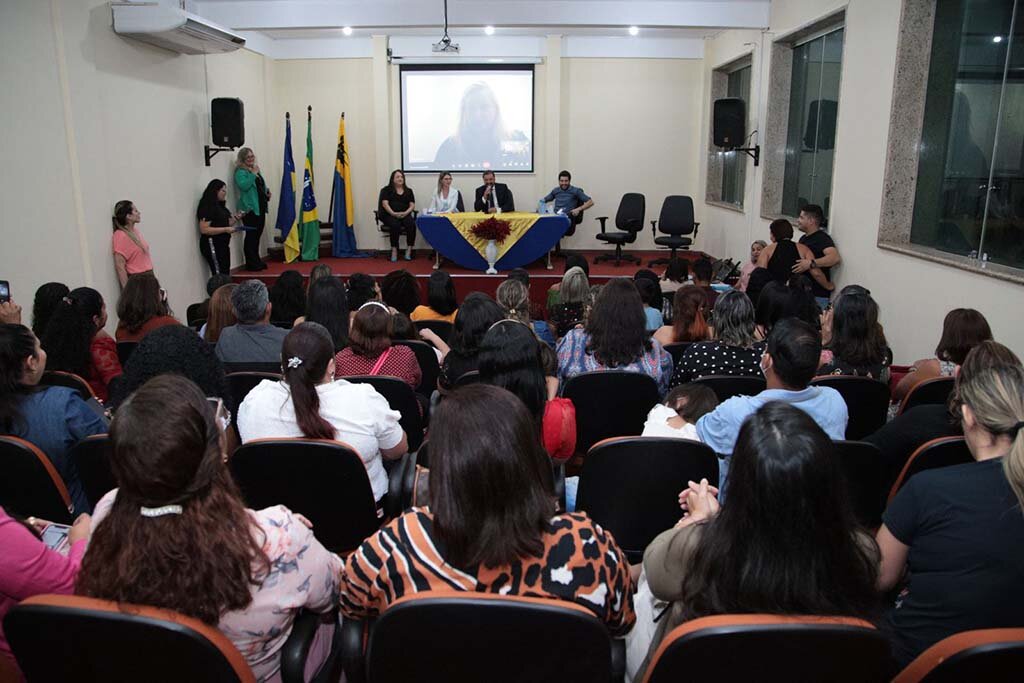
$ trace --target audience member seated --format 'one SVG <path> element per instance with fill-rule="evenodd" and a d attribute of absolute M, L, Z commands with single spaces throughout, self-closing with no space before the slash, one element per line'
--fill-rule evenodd
<path fill-rule="evenodd" d="M 159 375 L 170 374 L 180 375 L 196 384 L 207 397 L 221 398 L 232 413 L 237 409 L 237 402 L 230 392 L 224 368 L 209 344 L 203 341 L 191 330 L 182 326 L 169 326 L 155 331 L 141 341 L 126 365 L 124 374 L 113 390 L 111 396 L 111 404 L 115 409 L 133 393 L 151 379 Z"/>
<path fill-rule="evenodd" d="M 181 324 L 174 318 L 167 301 L 167 296 L 156 277 L 151 273 L 144 273 L 130 277 L 122 292 L 117 304 L 118 324 L 115 335 L 117 341 L 140 341 L 147 333 L 164 326 Z"/>
<path fill-rule="evenodd" d="M 754 306 L 756 311 L 761 293 L 769 283 L 774 281 L 770 273 L 765 268 L 755 268 L 750 275 L 745 291 Z"/>
<path fill-rule="evenodd" d="M 403 269 L 390 272 L 381 280 L 379 290 L 381 302 L 411 317 L 412 312 L 421 304 L 421 294 L 419 285 L 415 277 L 408 271 Z"/>
<path fill-rule="evenodd" d="M 800 318 L 797 301 L 792 290 L 784 284 L 772 281 L 764 286 L 759 295 L 755 308 L 755 334 L 758 339 L 767 339 L 776 323 L 785 318 L 793 317 Z"/>
<path fill-rule="evenodd" d="M 230 274 L 224 273 L 211 275 L 206 284 L 207 299 L 200 303 L 194 319 L 209 319 L 209 306 L 214 293 L 217 289 L 233 282 Z M 185 322 L 191 323 L 191 320 Z"/>
<path fill-rule="evenodd" d="M 746 294 L 734 290 L 725 293 L 718 300 L 715 310 L 715 341 L 692 343 L 683 354 L 675 368 L 670 386 L 684 384 L 705 376 L 724 375 L 761 377 L 760 361 L 765 348 L 764 342 L 755 342 L 754 327 L 754 310 Z"/>
<path fill-rule="evenodd" d="M 691 383 L 673 388 L 665 398 L 664 402 L 653 407 L 648 414 L 641 436 L 666 437 L 699 440 L 695 426 L 698 419 L 716 408 L 719 402 L 714 391 L 705 385 Z"/>
<path fill-rule="evenodd" d="M 40 535 L 47 522 L 33 518 L 23 521 L 12 516 L 0 506 L 0 545 L 3 549 L 0 559 L 0 659 L 6 659 L 8 664 L 17 670 L 17 664 L 12 654 L 2 628 L 3 619 L 7 612 L 20 601 L 38 594 L 71 594 L 74 590 L 74 584 L 90 533 L 91 519 L 88 514 L 80 514 L 68 532 L 66 554 L 50 549 L 42 540 Z"/>
<path fill-rule="evenodd" d="M 82 287 L 73 290 L 63 299 L 54 312 L 40 341 L 48 356 L 48 370 L 68 372 L 78 375 L 87 381 L 93 392 L 100 401 L 107 401 L 109 383 L 123 372 L 115 342 L 104 329 L 107 322 L 106 306 L 100 293 L 91 288 Z"/>
<path fill-rule="evenodd" d="M 450 349 L 447 343 L 440 338 L 436 333 L 429 329 L 418 330 L 409 317 L 402 313 L 396 311 L 392 316 L 392 342 L 400 340 L 409 341 L 423 341 L 431 345 L 437 357 L 439 366 Z"/>
<path fill-rule="evenodd" d="M 422 380 L 422 372 L 413 350 L 406 346 L 392 345 L 393 324 L 391 311 L 381 302 L 371 301 L 366 303 L 356 312 L 350 332 L 349 345 L 334 356 L 336 374 L 341 376 L 368 375 L 393 376 L 402 380 L 415 390 Z"/>
<path fill-rule="evenodd" d="M 556 304 L 548 303 L 548 317 L 555 330 L 556 337 L 560 339 L 576 326 L 584 323 L 588 312 L 590 298 L 590 285 L 585 271 L 581 268 L 575 266 L 566 271 L 561 282 Z"/>
<path fill-rule="evenodd" d="M 736 440 L 732 477 L 737 494 L 719 508 L 715 488 L 706 481 L 692 482 L 679 496 L 684 515 L 676 526 L 656 537 L 644 553 L 643 570 L 636 598 L 637 626 L 627 640 L 627 672 L 635 672 L 633 680 L 641 680 L 663 637 L 680 624 L 702 617 L 724 614 L 752 614 L 844 616 L 869 619 L 875 614 L 877 602 L 878 550 L 870 536 L 859 529 L 848 499 L 844 477 L 827 436 L 807 414 L 781 402 L 770 402 L 758 408 L 744 424 Z"/>
<path fill-rule="evenodd" d="M 333 274 L 329 265 L 324 263 L 318 263 L 312 268 L 308 277 L 307 290 L 308 293 L 308 286 L 310 286 L 320 278 L 331 277 Z"/>
<path fill-rule="evenodd" d="M 89 435 L 107 433 L 107 422 L 71 388 L 55 386 L 45 388 L 37 386 L 47 364 L 47 354 L 31 331 L 22 325 L 2 324 L 0 328 L 0 432 L 30 441 L 46 454 L 67 486 L 76 511 L 88 511 L 89 505 L 79 480 L 77 468 L 69 456 L 70 448 Z"/>
<path fill-rule="evenodd" d="M 267 288 L 260 280 L 252 279 L 240 283 L 231 294 L 231 304 L 238 323 L 223 329 L 216 346 L 216 354 L 224 363 L 275 363 L 279 361 L 281 345 L 288 331 L 270 324 L 272 311 Z"/>
<path fill-rule="evenodd" d="M 740 271 L 740 276 L 734 288 L 739 291 L 746 292 L 751 273 L 757 268 L 758 259 L 763 250 L 767 245 L 765 241 L 761 240 L 756 240 L 751 244 L 749 260 L 745 261 Z"/>
<path fill-rule="evenodd" d="M 496 293 L 496 300 L 507 318 L 516 320 L 530 326 L 539 340 L 547 344 L 550 348 L 554 348 L 555 340 L 550 328 L 544 320 L 531 320 L 531 306 L 528 287 L 518 280 L 510 278 L 498 286 Z"/>
<path fill-rule="evenodd" d="M 694 287 L 682 287 L 676 291 L 673 297 L 673 305 L 672 324 L 660 327 L 654 334 L 653 338 L 663 345 L 674 343 L 704 341 L 710 338 L 711 331 L 706 321 L 707 315 L 707 299 L 702 290 Z"/>
<path fill-rule="evenodd" d="M 199 331 L 200 337 L 209 344 L 216 344 L 219 340 L 220 336 L 224 329 L 237 324 L 238 320 L 231 302 L 231 298 L 238 285 L 234 283 L 229 283 L 216 290 L 211 297 L 207 313 L 207 320 Z"/>
<path fill-rule="evenodd" d="M 941 404 L 926 404 L 913 407 L 897 416 L 865 440 L 879 447 L 888 472 L 887 487 L 891 486 L 910 457 L 919 447 L 931 440 L 944 437 L 963 435 L 960 416 L 952 411 L 953 405 Z M 999 365 L 1021 366 L 1021 361 L 1011 350 L 995 341 L 986 341 L 977 345 L 968 355 L 955 380 L 958 385 L 976 376 L 981 370 Z M 950 402 L 955 403 L 952 399 L 957 395 L 955 390 Z"/>
<path fill-rule="evenodd" d="M 48 323 L 53 314 L 70 291 L 66 284 L 56 282 L 51 282 L 42 285 L 36 290 L 33 303 L 31 329 L 36 336 L 41 338 L 45 332 Z"/>
<path fill-rule="evenodd" d="M 371 385 L 350 383 L 341 379 L 336 381 L 333 342 L 328 331 L 318 323 L 308 322 L 294 327 L 285 338 L 282 348 L 283 381 L 264 380 L 249 392 L 238 410 L 238 430 L 243 443 L 262 438 L 300 437 L 341 441 L 351 446 L 358 453 L 365 464 L 375 500 L 380 501 L 388 491 L 388 481 L 382 459 L 398 459 L 408 451 L 406 435 L 399 424 L 400 413 L 390 409 L 388 402 Z"/>
<path fill-rule="evenodd" d="M 346 290 L 340 279 L 329 274 L 310 281 L 307 293 L 305 315 L 295 319 L 294 326 L 306 322 L 315 322 L 325 327 L 331 335 L 335 352 L 341 351 L 348 343 L 348 335 L 350 324 L 349 302 Z"/>
<path fill-rule="evenodd" d="M 530 276 L 528 271 L 524 268 L 512 268 L 507 275 L 507 279 L 519 281 L 526 287 L 528 292 L 530 288 Z M 547 318 L 546 308 L 545 305 L 535 302 L 529 297 L 530 315 L 531 320 L 542 321 Z"/>
<path fill-rule="evenodd" d="M 879 585 L 885 592 L 898 587 L 906 574 L 906 583 L 887 615 L 887 630 L 891 635 L 895 659 L 903 667 L 934 643 L 954 634 L 977 629 L 1019 627 L 1024 609 L 1024 565 L 1020 551 L 1024 544 L 1024 515 L 1020 512 L 1024 496 L 1024 367 L 1004 364 L 982 368 L 958 384 L 956 404 L 967 445 L 976 462 L 920 472 L 912 477 L 889 504 L 877 535 L 882 558 Z"/>
<path fill-rule="evenodd" d="M 670 259 L 666 267 L 663 277 L 660 279 L 659 284 L 661 291 L 666 294 L 674 293 L 681 287 L 692 283 L 689 282 L 689 264 L 687 260 L 679 257 L 675 257 Z"/>
<path fill-rule="evenodd" d="M 565 460 L 574 454 L 576 439 L 575 408 L 569 399 L 557 397 L 558 382 L 547 383 L 545 376 L 542 345 L 529 326 L 517 320 L 508 319 L 494 324 L 484 337 L 481 348 L 479 366 L 480 378 L 482 382 L 507 389 L 520 398 L 533 417 L 545 450 L 554 459 Z"/>
<path fill-rule="evenodd" d="M 641 277 L 633 281 L 641 297 L 645 319 L 645 328 L 647 332 L 654 333 L 663 326 L 663 318 L 661 310 L 661 292 L 656 281 Z"/>
<path fill-rule="evenodd" d="M 900 401 L 918 384 L 929 379 L 955 376 L 969 351 L 981 342 L 993 339 L 989 325 L 983 314 L 974 309 L 959 308 L 951 310 L 945 317 L 941 337 L 935 352 L 935 358 L 917 360 L 893 390 L 893 401 Z"/>
<path fill-rule="evenodd" d="M 609 533 L 581 513 L 556 515 L 550 461 L 541 447 L 533 417 L 518 397 L 498 387 L 478 383 L 450 393 L 439 405 L 431 423 L 430 507 L 414 507 L 371 537 L 347 559 L 342 576 L 340 607 L 344 618 L 373 618 L 396 600 L 413 593 L 438 589 L 567 600 L 588 609 L 606 625 L 612 635 L 621 636 L 633 626 L 632 587 L 627 561 Z"/>
<path fill-rule="evenodd" d="M 438 270 L 431 273 L 428 282 L 428 305 L 418 305 L 409 316 L 412 321 L 433 320 L 439 320 L 454 323 L 458 310 L 458 303 L 454 284 L 450 275 L 446 271 Z"/>
<path fill-rule="evenodd" d="M 297 318 L 303 315 L 306 302 L 306 295 L 303 285 L 303 275 L 298 271 L 291 268 L 282 272 L 268 292 L 270 302 L 272 306 L 272 322 L 290 324 Z"/>
<path fill-rule="evenodd" d="M 354 317 L 356 311 L 364 304 L 368 301 L 375 300 L 380 301 L 380 286 L 372 276 L 362 273 L 354 273 L 349 277 L 347 285 L 347 294 L 350 313 L 350 317 Z"/>
<path fill-rule="evenodd" d="M 446 355 L 442 364 L 438 381 L 438 388 L 444 392 L 451 390 L 460 376 L 478 370 L 479 354 L 483 338 L 492 325 L 503 318 L 502 310 L 494 300 L 481 292 L 474 292 L 467 296 L 463 302 L 455 322 L 453 332 L 449 342 L 450 350 Z"/>
<path fill-rule="evenodd" d="M 568 273 L 573 267 L 579 267 L 589 279 L 589 263 L 584 256 L 575 253 L 571 253 L 566 256 L 564 266 L 562 281 L 554 284 L 549 287 L 546 299 L 546 307 L 550 311 L 554 305 L 560 302 L 560 292 L 561 288 L 564 283 L 564 275 Z"/>
<path fill-rule="evenodd" d="M 766 380 L 767 389 L 755 396 L 733 396 L 698 421 L 696 426 L 699 439 L 720 455 L 720 487 L 724 500 L 730 458 L 743 422 L 765 404 L 771 401 L 780 401 L 797 407 L 811 416 L 831 439 L 844 440 L 848 417 L 848 409 L 842 396 L 833 388 L 808 386 L 816 373 L 821 350 L 820 334 L 806 322 L 787 317 L 775 325 L 767 341 L 767 348 L 760 362 L 760 368 Z"/>
<path fill-rule="evenodd" d="M 692 271 L 693 284 L 705 293 L 707 301 L 707 312 L 713 313 L 719 293 L 711 287 L 712 282 L 713 272 L 712 263 L 708 260 L 703 258 L 693 264 Z"/>
<path fill-rule="evenodd" d="M 258 511 L 246 509 L 226 464 L 228 454 L 223 426 L 228 416 L 213 408 L 200 389 L 183 377 L 168 375 L 152 379 L 119 408 L 111 428 L 111 467 L 120 486 L 102 498 L 94 514 L 92 535 L 78 578 L 76 592 L 91 597 L 171 609 L 217 628 L 232 641 L 260 681 L 280 680 L 280 649 L 289 636 L 298 610 L 327 611 L 336 604 L 341 560 L 316 541 L 308 521 L 280 505 Z M 315 639 L 307 663 L 307 674 L 314 672 L 328 652 L 334 626 L 325 623 Z"/>
<path fill-rule="evenodd" d="M 888 383 L 892 353 L 888 347 L 882 327 L 878 321 L 879 307 L 869 293 L 844 289 L 830 307 L 821 314 L 823 349 L 818 375 L 848 375 L 872 378 Z"/>
<path fill-rule="evenodd" d="M 647 374 L 656 381 L 660 394 L 666 394 L 672 371 L 672 357 L 658 341 L 651 339 L 645 330 L 645 319 L 640 295 L 631 281 L 620 278 L 611 280 L 602 288 L 589 315 L 584 329 L 572 329 L 558 342 L 559 377 L 562 382 L 584 372 L 608 370 L 622 370 Z"/>

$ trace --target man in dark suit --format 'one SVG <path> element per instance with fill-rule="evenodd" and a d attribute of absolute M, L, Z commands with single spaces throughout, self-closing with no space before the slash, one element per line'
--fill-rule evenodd
<path fill-rule="evenodd" d="M 474 207 L 477 212 L 496 213 L 500 208 L 500 212 L 511 212 L 515 211 L 513 196 L 507 185 L 495 183 L 495 175 L 493 171 L 488 170 L 483 173 L 484 184 L 476 189 Z"/>

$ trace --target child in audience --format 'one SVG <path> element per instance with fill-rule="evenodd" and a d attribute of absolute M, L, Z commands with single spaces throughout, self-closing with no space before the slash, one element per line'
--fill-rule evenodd
<path fill-rule="evenodd" d="M 695 424 L 700 417 L 712 411 L 719 403 L 716 394 L 707 386 L 695 383 L 687 383 L 671 390 L 662 404 L 655 405 L 649 413 L 641 436 L 651 436 L 680 438 L 698 440 Z"/>

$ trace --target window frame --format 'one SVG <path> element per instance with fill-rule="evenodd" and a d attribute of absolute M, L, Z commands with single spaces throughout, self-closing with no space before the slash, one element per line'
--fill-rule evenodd
<path fill-rule="evenodd" d="M 745 171 L 742 186 L 738 188 L 740 199 L 740 203 L 728 202 L 723 199 L 725 165 L 725 156 L 729 153 L 714 145 L 713 134 L 713 117 L 714 101 L 728 96 L 728 76 L 745 68 L 750 68 L 750 83 L 752 91 L 755 76 L 755 67 L 754 52 L 749 50 L 712 68 L 709 108 L 705 194 L 705 204 L 745 214 L 748 182 L 754 174 L 744 167 Z M 751 122 L 756 120 L 754 108 L 758 105 L 751 101 L 753 95 L 749 91 L 746 101 L 746 127 L 748 135 L 754 132 Z M 746 161 L 750 157 L 744 153 L 731 152 Z"/>

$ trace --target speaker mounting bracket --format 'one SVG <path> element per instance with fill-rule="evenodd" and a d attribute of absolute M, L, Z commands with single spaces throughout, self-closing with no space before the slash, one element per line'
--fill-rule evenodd
<path fill-rule="evenodd" d="M 235 147 L 212 147 L 208 145 L 204 145 L 205 157 L 205 165 L 210 168 L 211 164 L 211 160 L 218 152 L 235 151 Z"/>
<path fill-rule="evenodd" d="M 753 147 L 733 148 L 729 148 L 728 151 L 741 152 L 745 153 L 753 159 L 755 168 L 759 166 L 760 154 L 760 145 L 756 145 Z"/>

